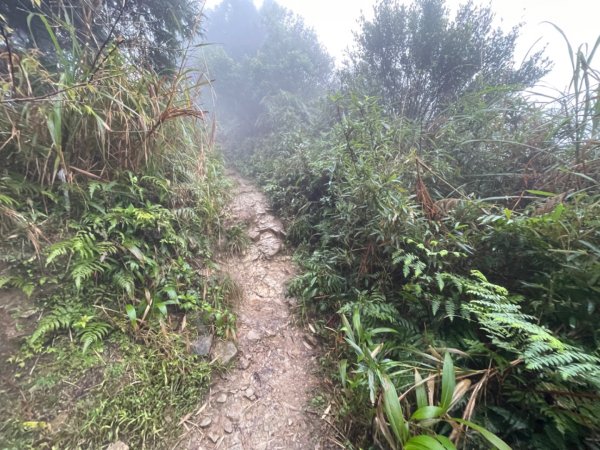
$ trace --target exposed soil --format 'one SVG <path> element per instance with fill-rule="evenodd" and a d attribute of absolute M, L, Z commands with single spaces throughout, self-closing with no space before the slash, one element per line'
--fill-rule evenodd
<path fill-rule="evenodd" d="M 329 448 L 324 411 L 327 407 L 319 393 L 321 388 L 318 373 L 318 352 L 312 335 L 296 323 L 294 312 L 295 301 L 285 297 L 286 283 L 294 274 L 295 268 L 289 255 L 283 252 L 283 225 L 269 211 L 267 199 L 259 190 L 235 173 L 228 173 L 234 184 L 234 199 L 229 207 L 232 221 L 248 224 L 248 234 L 252 242 L 243 255 L 232 256 L 221 262 L 221 268 L 231 275 L 244 293 L 237 308 L 238 354 L 233 368 L 214 380 L 206 401 L 187 422 L 189 430 L 176 447 L 180 449 L 322 449 Z"/>
<path fill-rule="evenodd" d="M 12 373 L 11 367 L 6 360 L 16 352 L 24 341 L 25 337 L 29 335 L 34 327 L 39 312 L 34 307 L 32 301 L 26 297 L 23 293 L 16 289 L 5 289 L 0 291 L 0 377 L 4 382 L 4 377 L 9 377 Z M 1 382 L 0 386 L 5 384 Z"/>

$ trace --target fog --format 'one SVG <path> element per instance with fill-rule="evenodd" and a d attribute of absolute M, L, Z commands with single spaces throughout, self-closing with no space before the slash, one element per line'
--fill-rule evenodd
<path fill-rule="evenodd" d="M 585 43 L 593 45 L 600 32 L 597 19 L 600 14 L 600 3 L 592 0 L 498 0 L 494 1 L 474 0 L 476 5 L 490 5 L 496 15 L 497 23 L 507 30 L 519 23 L 523 23 L 521 35 L 515 55 L 516 59 L 522 58 L 530 51 L 546 47 L 546 54 L 555 63 L 552 71 L 543 80 L 544 84 L 562 90 L 570 80 L 571 68 L 564 40 L 551 26 L 542 22 L 548 21 L 558 25 L 566 34 L 573 46 Z M 339 65 L 344 58 L 348 47 L 353 45 L 353 32 L 358 29 L 357 22 L 361 15 L 371 16 L 374 0 L 278 0 L 279 3 L 303 17 L 307 25 L 313 27 L 322 42 Z M 458 0 L 447 0 L 446 4 L 452 9 L 465 2 Z M 209 9 L 219 4 L 223 0 L 207 0 L 205 8 Z M 263 0 L 254 0 L 257 7 L 262 4 Z M 409 4 L 409 0 L 404 0 L 400 3 Z"/>

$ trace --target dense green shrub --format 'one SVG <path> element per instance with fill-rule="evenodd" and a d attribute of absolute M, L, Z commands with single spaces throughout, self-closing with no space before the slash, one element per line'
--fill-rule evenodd
<path fill-rule="evenodd" d="M 343 99 L 344 115 L 328 134 L 305 134 L 304 143 L 279 154 L 276 148 L 254 155 L 255 166 L 277 208 L 290 220 L 290 237 L 299 247 L 304 273 L 294 280 L 289 290 L 321 314 L 326 324 L 336 323 L 336 315 L 358 314 L 365 332 L 385 327 L 394 331 L 372 336 L 372 351 L 376 350 L 383 370 L 401 393 L 415 384 L 413 368 L 436 374 L 430 361 L 449 347 L 458 355 L 459 372 L 471 381 L 464 405 L 471 404 L 463 418 L 472 419 L 516 447 L 561 448 L 584 445 L 599 432 L 593 418 L 599 413 L 594 405 L 600 364 L 597 348 L 598 318 L 595 299 L 598 286 L 597 195 L 580 193 L 542 213 L 539 209 L 544 198 L 525 209 L 512 211 L 500 205 L 478 201 L 466 196 L 453 208 L 433 221 L 425 208 L 429 185 L 437 184 L 443 193 L 449 181 L 439 173 L 445 163 L 421 164 L 415 145 L 418 134 L 407 122 L 383 117 L 374 100 Z M 347 375 L 352 387 L 346 389 L 345 409 L 355 422 L 368 427 L 376 412 L 363 409 L 368 386 L 359 381 L 361 355 L 347 355 Z M 429 138 L 428 147 L 445 146 L 445 142 Z M 383 431 L 375 427 L 375 436 Z"/>

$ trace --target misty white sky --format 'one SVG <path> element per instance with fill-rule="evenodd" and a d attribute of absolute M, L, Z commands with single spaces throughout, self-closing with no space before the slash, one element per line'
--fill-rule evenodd
<path fill-rule="evenodd" d="M 573 46 L 586 42 L 592 47 L 600 33 L 600 0 L 474 0 L 475 4 L 491 5 L 499 25 L 508 29 L 520 22 L 524 23 L 516 56 L 518 60 L 524 56 L 530 48 L 539 49 L 547 45 L 546 55 L 556 64 L 553 70 L 544 81 L 546 85 L 562 90 L 569 83 L 571 71 L 569 58 L 564 41 L 551 26 L 542 22 L 549 21 L 559 25 L 567 35 Z M 306 24 L 315 29 L 321 41 L 338 62 L 343 59 L 345 51 L 353 42 L 352 31 L 357 29 L 357 22 L 363 11 L 369 18 L 375 0 L 276 0 L 282 5 L 304 17 Z M 446 0 L 446 4 L 454 10 L 464 0 Z M 221 0 L 207 0 L 206 5 L 209 8 L 219 4 Z M 263 0 L 254 0 L 258 7 Z M 600 53 L 595 59 L 600 62 Z M 407 4 L 411 1 L 405 0 Z"/>

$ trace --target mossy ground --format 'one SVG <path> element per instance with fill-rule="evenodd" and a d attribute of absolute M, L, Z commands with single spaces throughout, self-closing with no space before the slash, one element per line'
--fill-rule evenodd
<path fill-rule="evenodd" d="M 162 328 L 132 335 L 129 331 L 116 329 L 106 341 L 92 346 L 84 354 L 80 344 L 72 341 L 68 335 L 58 336 L 42 353 L 33 353 L 25 345 L 18 350 L 13 339 L 12 356 L 2 359 L 0 389 L 4 400 L 0 403 L 0 449 L 101 448 L 117 440 L 125 442 L 132 448 L 161 448 L 176 438 L 181 431 L 179 421 L 198 404 L 210 380 L 211 364 L 190 354 L 187 350 L 186 335 L 177 333 L 165 323 Z M 12 321 L 12 326 L 24 327 L 23 320 Z M 18 317 L 19 312 L 13 308 L 12 314 Z"/>

